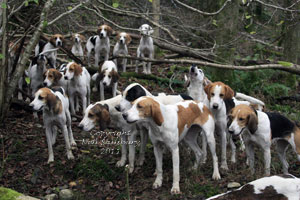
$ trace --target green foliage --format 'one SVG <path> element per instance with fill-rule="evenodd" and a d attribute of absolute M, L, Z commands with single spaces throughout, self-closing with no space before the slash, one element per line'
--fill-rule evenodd
<path fill-rule="evenodd" d="M 117 2 L 115 2 L 111 5 L 115 8 L 118 8 L 119 7 L 119 3 Z"/>
<path fill-rule="evenodd" d="M 82 177 L 88 179 L 97 180 L 101 180 L 99 179 L 103 178 L 107 181 L 109 181 L 113 180 L 117 178 L 121 172 L 115 171 L 104 161 L 100 159 L 85 158 L 79 162 L 75 167 L 74 169 L 74 173 L 77 174 L 77 177 Z"/>
<path fill-rule="evenodd" d="M 0 200 L 16 200 L 20 195 L 21 197 L 21 194 L 13 190 L 7 188 L 1 187 L 0 188 Z"/>
<path fill-rule="evenodd" d="M 277 83 L 273 83 L 269 85 L 265 85 L 265 87 L 263 89 L 264 94 L 267 95 L 274 97 L 285 96 L 287 96 L 289 91 L 290 91 L 290 88 L 284 85 L 285 84 Z"/>
<path fill-rule="evenodd" d="M 5 9 L 7 8 L 7 4 L 6 3 L 2 3 L 1 6 L 4 10 Z"/>
<path fill-rule="evenodd" d="M 278 61 L 278 64 L 283 65 L 281 66 L 289 67 L 293 66 L 293 63 L 292 63 L 285 61 Z"/>
<path fill-rule="evenodd" d="M 26 0 L 25 2 L 25 6 L 28 6 L 29 4 L 29 3 L 33 2 L 37 4 L 39 3 L 38 0 Z"/>
<path fill-rule="evenodd" d="M 209 185 L 204 185 L 197 184 L 193 185 L 193 186 L 191 190 L 194 195 L 197 194 L 202 194 L 206 197 L 210 197 L 216 195 L 220 193 L 220 191 L 219 187 L 214 186 L 207 184 Z"/>

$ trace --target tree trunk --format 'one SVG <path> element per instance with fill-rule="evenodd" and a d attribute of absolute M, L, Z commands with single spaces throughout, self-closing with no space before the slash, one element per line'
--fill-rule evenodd
<path fill-rule="evenodd" d="M 7 24 L 7 0 L 2 0 L 4 1 L 1 1 L 2 8 L 1 15 L 2 16 L 1 21 L 1 45 L 2 45 L 1 54 L 2 55 L 0 71 L 0 123 L 1 121 L 2 122 L 4 117 L 2 113 L 5 113 L 4 110 L 5 94 L 6 89 L 7 71 L 7 42 L 6 28 Z"/>
<path fill-rule="evenodd" d="M 0 123 L 1 125 L 4 121 L 5 115 L 7 112 L 9 108 L 11 100 L 11 98 L 17 85 L 18 81 L 23 74 L 25 69 L 25 67 L 33 49 L 36 45 L 44 28 L 47 26 L 47 17 L 48 13 L 54 4 L 56 0 L 47 0 L 44 5 L 43 9 L 40 16 L 40 22 L 38 26 L 34 32 L 31 39 L 26 47 L 24 52 L 21 57 L 20 62 L 18 62 L 15 72 L 12 77 L 9 85 L 5 88 L 2 87 L 5 85 L 1 85 L 0 91 L 2 92 L 0 95 L 4 96 L 4 100 L 1 102 L 0 106 L 1 110 L 0 117 Z"/>
<path fill-rule="evenodd" d="M 152 3 L 152 9 L 154 14 L 155 12 L 155 15 L 153 17 L 153 21 L 159 24 L 160 24 L 160 0 L 153 0 Z M 154 28 L 154 33 L 153 35 L 158 38 L 160 35 L 159 31 L 159 27 L 155 27 L 157 28 Z"/>

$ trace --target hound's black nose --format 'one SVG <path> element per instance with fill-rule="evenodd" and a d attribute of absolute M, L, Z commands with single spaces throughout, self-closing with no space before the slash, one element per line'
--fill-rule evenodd
<path fill-rule="evenodd" d="M 125 121 L 126 119 L 127 121 L 128 114 L 127 113 L 123 113 L 122 115 Z"/>
<path fill-rule="evenodd" d="M 115 109 L 120 112 L 121 108 L 120 110 L 120 105 L 118 105 L 114 107 L 116 108 Z"/>
<path fill-rule="evenodd" d="M 218 105 L 213 105 L 213 109 L 218 109 Z"/>

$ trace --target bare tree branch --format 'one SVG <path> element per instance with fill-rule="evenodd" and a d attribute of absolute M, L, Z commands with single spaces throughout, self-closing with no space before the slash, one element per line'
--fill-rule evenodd
<path fill-rule="evenodd" d="M 292 7 L 290 6 L 287 8 L 285 8 L 271 4 L 266 3 L 260 0 L 253 0 L 253 2 L 257 2 L 265 6 L 270 7 L 276 9 L 277 9 L 289 12 L 300 12 L 300 10 L 292 10 L 288 8 Z M 298 0 L 295 4 L 298 3 L 299 2 Z M 294 6 L 294 4 L 293 4 L 292 6 Z"/>
<path fill-rule="evenodd" d="M 227 65 L 219 64 L 208 62 L 196 60 L 192 60 L 180 59 L 182 60 L 168 59 L 164 60 L 158 59 L 154 59 L 135 57 L 123 55 L 118 55 L 120 56 L 116 56 L 113 58 L 124 58 L 148 62 L 157 63 L 163 63 L 184 64 L 196 64 L 205 66 L 210 67 L 224 69 L 238 70 L 247 71 L 257 70 L 266 69 L 273 69 L 280 70 L 300 75 L 300 65 L 294 64 L 290 66 L 284 66 L 280 64 L 265 64 L 259 65 L 243 66 Z"/>
<path fill-rule="evenodd" d="M 219 10 L 215 12 L 211 13 L 206 12 L 202 11 L 201 11 L 190 6 L 181 2 L 178 0 L 173 0 L 182 6 L 194 12 L 196 12 L 202 15 L 211 16 L 219 14 L 225 7 L 230 1 L 231 3 L 231 0 L 227 0 Z"/>

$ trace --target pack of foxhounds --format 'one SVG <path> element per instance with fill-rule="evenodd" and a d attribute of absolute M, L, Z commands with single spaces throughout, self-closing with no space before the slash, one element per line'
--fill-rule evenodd
<path fill-rule="evenodd" d="M 227 162 L 227 141 L 231 149 L 230 162 L 236 163 L 236 141 L 242 144 L 247 156 L 247 163 L 252 174 L 255 174 L 254 155 L 254 146 L 258 146 L 264 157 L 264 167 L 265 177 L 249 183 L 236 190 L 215 196 L 209 199 L 260 199 L 271 193 L 275 197 L 287 197 L 283 199 L 300 199 L 300 179 L 287 173 L 289 165 L 286 159 L 286 151 L 289 145 L 297 155 L 297 160 L 300 161 L 300 126 L 277 112 L 265 112 L 265 103 L 258 99 L 235 91 L 229 86 L 221 82 L 212 82 L 206 78 L 203 71 L 193 64 L 189 69 L 189 73 L 185 77 L 187 88 L 186 94 L 170 95 L 163 93 L 154 95 L 142 85 L 137 83 L 131 83 L 122 91 L 118 91 L 119 65 L 122 72 L 126 72 L 127 59 L 119 59 L 109 60 L 110 48 L 110 38 L 113 32 L 112 28 L 107 25 L 103 25 L 98 28 L 97 35 L 91 36 L 85 42 L 85 37 L 79 34 L 74 34 L 72 41 L 73 45 L 71 50 L 74 55 L 84 59 L 86 51 L 88 64 L 91 65 L 91 57 L 94 57 L 94 65 L 99 67 L 99 71 L 91 76 L 86 68 L 74 62 L 67 63 L 57 66 L 57 52 L 60 46 L 64 45 L 64 37 L 60 34 L 54 34 L 48 42 L 40 41 L 35 50 L 35 56 L 25 74 L 30 78 L 30 93 L 34 99 L 30 104 L 37 118 L 37 111 L 42 111 L 49 153 L 48 163 L 54 162 L 53 146 L 56 141 L 58 129 L 63 133 L 68 159 L 75 159 L 71 147 L 76 145 L 71 126 L 72 116 L 80 111 L 83 117 L 78 127 L 84 131 L 90 131 L 94 129 L 104 130 L 110 128 L 131 133 L 128 135 L 122 135 L 122 141 L 135 141 L 138 134 L 141 139 L 139 155 L 135 160 L 135 145 L 122 144 L 120 160 L 115 164 L 118 168 L 126 165 L 128 159 L 129 173 L 134 172 L 135 165 L 142 166 L 145 161 L 145 153 L 148 137 L 152 143 L 156 164 L 155 174 L 154 189 L 161 187 L 163 183 L 163 155 L 171 152 L 173 167 L 173 182 L 171 190 L 172 195 L 180 193 L 180 169 L 179 142 L 184 141 L 196 156 L 192 169 L 197 169 L 199 165 L 206 162 L 208 145 L 212 161 L 212 179 L 217 180 L 221 179 L 219 167 L 223 170 L 229 170 Z M 139 29 L 141 37 L 137 52 L 137 57 L 154 58 L 154 48 L 152 36 L 153 28 L 147 24 L 143 24 Z M 129 54 L 128 46 L 131 41 L 130 33 L 120 32 L 116 35 L 117 41 L 112 52 L 113 56 Z M 283 175 L 270 176 L 271 156 L 270 148 L 274 142 L 282 166 Z M 100 101 L 91 104 L 90 99 L 91 92 L 100 90 Z M 142 73 L 151 75 L 151 62 L 144 62 Z M 111 89 L 113 98 L 105 98 L 104 92 L 107 88 Z M 216 148 L 220 148 L 221 154 L 218 159 Z M 220 137 L 220 143 L 216 144 L 215 136 Z M 90 85 L 92 81 L 96 87 L 91 91 Z M 134 71 L 138 72 L 138 60 Z M 103 63 L 99 64 L 100 59 L 104 59 Z"/>

